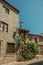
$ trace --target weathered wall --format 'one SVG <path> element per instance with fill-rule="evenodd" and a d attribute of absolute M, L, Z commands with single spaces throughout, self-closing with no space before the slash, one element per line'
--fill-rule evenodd
<path fill-rule="evenodd" d="M 0 1 L 0 21 L 1 21 L 8 24 L 8 32 L 2 31 L 0 29 L 0 37 L 1 45 L 1 49 L 0 53 L 1 51 L 1 56 L 4 56 L 6 51 L 7 46 L 7 42 L 15 43 L 15 40 L 13 38 L 13 33 L 16 32 L 17 26 L 18 28 L 19 17 L 17 13 L 14 12 L 16 11 L 13 11 L 9 5 L 5 5 L 7 4 L 3 2 L 2 4 Z M 3 10 L 3 5 L 7 7 L 9 10 L 9 14 L 5 13 Z"/>

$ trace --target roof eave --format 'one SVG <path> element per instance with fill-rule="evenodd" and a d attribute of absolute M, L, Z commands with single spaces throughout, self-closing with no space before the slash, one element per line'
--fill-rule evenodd
<path fill-rule="evenodd" d="M 6 3 L 11 7 L 16 10 L 16 11 L 18 15 L 20 11 L 7 2 L 8 1 L 3 0 L 2 1 Z"/>

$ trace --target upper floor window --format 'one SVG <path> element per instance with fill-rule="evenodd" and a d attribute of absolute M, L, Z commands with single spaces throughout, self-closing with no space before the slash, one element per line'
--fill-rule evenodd
<path fill-rule="evenodd" d="M 30 35 L 29 37 L 29 41 L 32 41 L 33 37 L 33 36 Z"/>
<path fill-rule="evenodd" d="M 0 30 L 3 30 L 3 23 L 0 22 Z"/>
<path fill-rule="evenodd" d="M 42 37 L 38 37 L 40 43 L 41 41 L 42 43 L 43 39 Z"/>
<path fill-rule="evenodd" d="M 0 29 L 1 31 L 5 31 L 8 32 L 8 24 L 3 22 L 0 22 Z"/>
<path fill-rule="evenodd" d="M 7 13 L 8 15 L 9 13 L 9 9 L 4 6 L 3 7 L 3 11 Z"/>

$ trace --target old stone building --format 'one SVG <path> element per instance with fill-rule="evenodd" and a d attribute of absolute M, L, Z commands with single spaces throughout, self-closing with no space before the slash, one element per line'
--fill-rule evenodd
<path fill-rule="evenodd" d="M 14 34 L 16 31 L 19 25 L 19 10 L 18 10 L 14 7 L 4 0 L 0 0 L 0 64 L 3 63 L 14 61 L 16 61 L 17 60 L 15 50 L 16 42 L 14 38 Z M 28 34 L 29 30 L 20 29 L 19 32 L 19 34 L 23 34 L 22 35 L 26 41 L 31 41 L 37 43 L 40 47 L 40 53 L 43 54 L 43 33 L 42 35 Z"/>
<path fill-rule="evenodd" d="M 16 42 L 14 38 L 13 37 L 14 32 L 16 32 L 17 27 L 18 29 L 19 17 L 19 10 L 18 10 L 14 7 L 4 0 L 0 0 L 0 61 L 4 59 L 2 58 L 5 58 L 5 63 L 7 59 L 7 61 L 11 61 L 16 60 L 15 51 L 15 46 Z"/>
<path fill-rule="evenodd" d="M 40 49 L 38 54 L 43 55 L 43 33 L 40 35 L 35 34 L 31 34 L 30 35 L 29 30 L 21 29 L 19 30 L 19 34 L 23 36 L 26 41 L 27 43 L 27 41 L 31 41 L 35 43 L 39 46 Z"/>

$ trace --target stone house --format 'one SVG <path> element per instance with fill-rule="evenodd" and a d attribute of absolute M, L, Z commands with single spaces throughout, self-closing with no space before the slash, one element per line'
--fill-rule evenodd
<path fill-rule="evenodd" d="M 3 62 L 11 61 L 16 60 L 15 48 L 16 42 L 14 38 L 13 37 L 14 31 L 15 33 L 18 27 L 19 21 L 19 10 L 18 10 L 14 7 L 4 0 L 0 0 L 0 61 L 3 60 L 4 56 L 5 58 L 5 61 Z M 5 56 L 6 56 L 7 57 L 5 57 Z M 6 61 L 6 60 L 7 60 L 8 61 Z"/>
<path fill-rule="evenodd" d="M 0 64 L 3 63 L 14 61 L 16 61 L 17 60 L 15 51 L 16 43 L 15 39 L 13 38 L 14 34 L 16 31 L 18 27 L 19 23 L 19 10 L 18 10 L 14 7 L 4 0 L 0 0 Z M 43 50 L 43 33 L 41 37 L 41 35 L 29 34 L 28 35 L 29 30 L 20 29 L 19 31 L 20 32 L 18 33 L 23 35 L 25 40 L 30 41 L 36 42 L 40 47 L 41 51 L 42 54 Z"/>
<path fill-rule="evenodd" d="M 21 29 L 19 30 L 19 34 L 23 36 L 26 41 L 31 41 L 37 44 L 40 48 L 39 53 L 37 53 L 43 55 L 43 33 L 40 35 L 35 34 L 31 34 L 30 35 L 29 30 Z"/>

